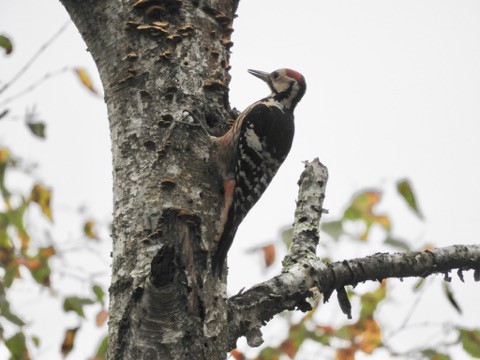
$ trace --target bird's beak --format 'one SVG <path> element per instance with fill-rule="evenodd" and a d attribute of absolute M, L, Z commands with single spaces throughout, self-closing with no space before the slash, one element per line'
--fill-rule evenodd
<path fill-rule="evenodd" d="M 248 72 L 253 75 L 262 80 L 268 83 L 269 76 L 270 74 L 266 72 L 262 71 L 249 69 Z"/>

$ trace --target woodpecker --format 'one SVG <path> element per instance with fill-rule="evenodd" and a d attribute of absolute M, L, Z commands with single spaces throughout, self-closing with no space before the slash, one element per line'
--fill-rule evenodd
<path fill-rule="evenodd" d="M 222 136 L 214 139 L 213 146 L 214 150 L 213 154 L 214 160 L 223 180 L 224 194 L 224 207 L 217 236 L 216 248 L 212 261 L 212 269 L 219 277 L 222 273 L 226 257 L 239 225 L 264 192 L 290 151 L 294 134 L 294 109 L 305 93 L 306 89 L 306 83 L 304 77 L 296 71 L 289 69 L 280 69 L 271 73 L 255 70 L 248 70 L 249 73 L 259 78 L 267 83 L 271 91 L 270 95 L 252 104 L 240 114 L 229 131 Z"/>

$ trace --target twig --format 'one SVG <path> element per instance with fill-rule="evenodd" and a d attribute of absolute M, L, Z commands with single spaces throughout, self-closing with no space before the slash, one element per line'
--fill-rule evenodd
<path fill-rule="evenodd" d="M 391 331 L 384 339 L 386 341 L 390 339 L 406 328 L 408 323 L 410 320 L 414 312 L 418 306 L 425 293 L 425 291 L 427 287 L 425 285 L 421 290 L 414 302 L 411 306 L 408 312 L 401 325 L 396 329 Z"/>
<path fill-rule="evenodd" d="M 0 102 L 0 106 L 3 106 L 24 95 L 32 91 L 41 84 L 46 81 L 54 77 L 64 73 L 72 69 L 68 67 L 66 67 L 50 73 L 47 73 L 41 78 L 23 90 Z"/>
<path fill-rule="evenodd" d="M 0 89 L 0 95 L 6 90 L 26 72 L 29 68 L 42 53 L 62 34 L 71 22 L 70 18 L 68 21 L 63 24 L 55 34 L 40 47 L 37 51 L 25 64 L 12 78 Z"/>

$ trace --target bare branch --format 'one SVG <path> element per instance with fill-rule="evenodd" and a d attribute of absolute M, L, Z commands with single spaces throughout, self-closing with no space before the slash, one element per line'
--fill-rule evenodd
<path fill-rule="evenodd" d="M 333 263 L 328 265 L 331 275 L 327 275 L 320 274 L 320 284 L 322 291 L 329 288 L 334 282 L 337 286 L 353 285 L 370 280 L 381 280 L 387 278 L 422 277 L 424 278 L 433 274 L 446 274 L 455 269 L 468 270 L 474 270 L 480 268 L 480 245 L 454 245 L 451 246 L 422 251 L 390 254 L 386 253 L 379 253 L 368 257 Z"/>
<path fill-rule="evenodd" d="M 327 301 L 335 289 L 342 289 L 347 285 L 353 285 L 370 280 L 378 281 L 387 278 L 423 277 L 439 273 L 448 274 L 452 269 L 467 270 L 480 270 L 480 245 L 458 245 L 424 251 L 392 254 L 380 253 L 367 257 L 325 264 L 315 255 L 315 248 L 318 242 L 318 221 L 320 217 L 327 176 L 326 168 L 316 160 L 308 164 L 300 179 L 300 185 L 298 205 L 295 216 L 294 238 L 290 253 L 285 257 L 283 273 L 229 299 L 229 341 L 231 348 L 235 347 L 236 339 L 245 335 L 250 346 L 258 346 L 263 342 L 259 328 L 275 315 L 285 310 L 299 309 L 306 312 L 312 308 L 306 299 L 312 295 L 311 289 L 318 288 L 324 295 L 324 301 Z"/>
<path fill-rule="evenodd" d="M 328 169 L 316 158 L 310 163 L 306 164 L 305 169 L 302 174 L 298 183 L 299 187 L 299 192 L 293 228 L 292 244 L 288 254 L 283 261 L 284 271 L 299 261 L 305 261 L 308 257 L 316 259 L 316 250 L 319 240 L 319 234 L 320 220 L 323 209 L 322 207 L 325 196 L 326 184 L 328 180 Z"/>
<path fill-rule="evenodd" d="M 322 212 L 322 207 L 328 175 L 327 169 L 317 158 L 311 162 L 307 163 L 299 181 L 299 192 L 295 217 L 292 243 L 289 253 L 283 261 L 284 273 L 252 288 L 245 293 L 236 295 L 230 299 L 229 310 L 229 342 L 232 348 L 235 347 L 236 339 L 245 334 L 250 346 L 258 346 L 263 342 L 259 328 L 276 314 L 284 310 L 292 310 L 297 308 L 306 311 L 312 308 L 306 300 L 311 294 L 310 289 L 316 286 L 315 275 L 328 267 L 316 257 L 316 249 L 319 239 L 319 222 Z"/>

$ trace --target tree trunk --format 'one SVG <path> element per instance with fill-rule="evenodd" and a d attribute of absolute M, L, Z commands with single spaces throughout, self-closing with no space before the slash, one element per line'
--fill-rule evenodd
<path fill-rule="evenodd" d="M 219 182 L 210 165 L 210 143 L 207 135 L 197 122 L 202 122 L 213 132 L 221 133 L 231 115 L 228 100 L 230 34 L 237 2 L 232 0 L 197 1 L 193 0 L 87 1 L 62 0 L 82 35 L 98 67 L 104 88 L 111 130 L 114 184 L 113 255 L 112 282 L 110 290 L 109 359 L 224 359 L 226 351 L 226 285 L 211 274 L 209 264 L 216 224 L 222 204 Z M 193 122 L 190 126 L 176 121 Z"/>

